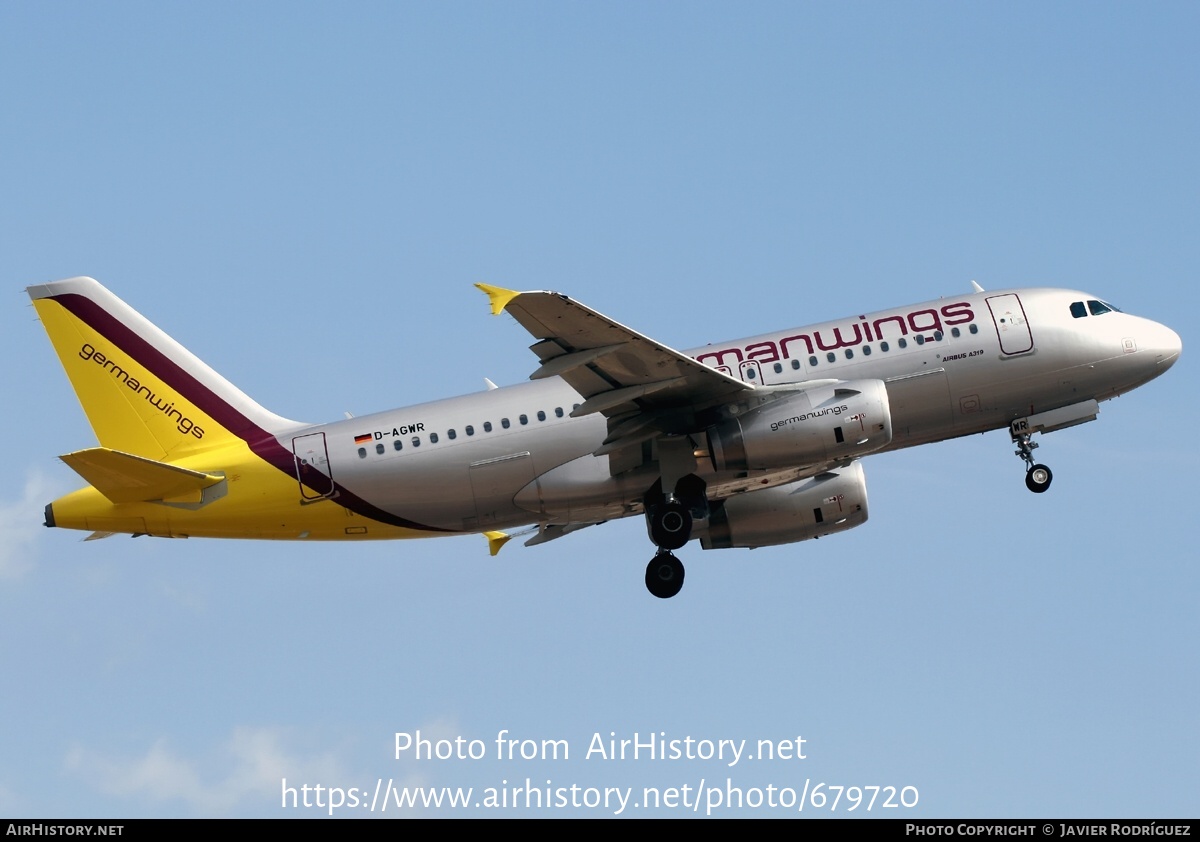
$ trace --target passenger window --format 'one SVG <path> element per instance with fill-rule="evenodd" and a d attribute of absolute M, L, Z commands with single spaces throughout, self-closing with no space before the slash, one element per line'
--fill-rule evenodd
<path fill-rule="evenodd" d="M 492 432 L 493 427 L 490 421 L 486 421 L 483 425 L 484 432 Z"/>
<path fill-rule="evenodd" d="M 886 341 L 881 341 L 880 347 L 882 352 L 888 352 L 890 349 L 889 343 Z"/>
<path fill-rule="evenodd" d="M 809 367 L 816 367 L 818 364 L 818 360 L 816 356 L 810 356 L 809 361 Z"/>
<path fill-rule="evenodd" d="M 544 422 L 546 419 L 546 412 L 539 410 L 537 413 L 537 418 L 539 422 Z"/>
<path fill-rule="evenodd" d="M 415 436 L 411 438 L 413 447 L 419 447 L 421 442 L 419 436 Z"/>
<path fill-rule="evenodd" d="M 1070 305 L 1070 312 L 1074 318 L 1081 318 L 1087 316 L 1087 312 L 1083 302 L 1075 302 Z"/>
<path fill-rule="evenodd" d="M 971 334 L 977 334 L 979 329 L 976 324 L 972 324 L 968 327 Z"/>
<path fill-rule="evenodd" d="M 800 360 L 792 359 L 791 363 L 793 370 L 800 370 Z M 813 364 L 815 365 L 815 358 L 809 358 L 813 360 Z"/>
<path fill-rule="evenodd" d="M 454 428 L 450 428 L 447 432 L 447 435 L 450 440 L 456 439 L 456 431 Z"/>
<path fill-rule="evenodd" d="M 554 412 L 556 417 L 561 419 L 564 415 L 564 410 L 560 407 L 556 407 Z"/>
<path fill-rule="evenodd" d="M 774 372 L 778 374 L 783 372 L 783 368 L 782 364 L 777 362 L 773 365 Z"/>
<path fill-rule="evenodd" d="M 749 379 L 755 379 L 757 373 L 754 368 L 750 368 L 746 370 L 746 374 Z"/>
<path fill-rule="evenodd" d="M 376 453 L 382 455 L 385 451 L 385 447 L 381 442 L 376 445 Z"/>
<path fill-rule="evenodd" d="M 869 356 L 872 351 L 870 345 L 866 345 L 862 347 L 862 352 L 864 356 Z"/>
<path fill-rule="evenodd" d="M 501 424 L 502 428 L 507 429 L 511 427 L 510 423 L 509 418 L 505 417 L 501 419 Z"/>
<path fill-rule="evenodd" d="M 528 416 L 522 413 L 519 417 L 519 421 L 521 425 L 526 425 L 528 422 Z"/>
<path fill-rule="evenodd" d="M 832 363 L 836 361 L 836 356 L 832 351 L 827 354 L 827 362 Z"/>
<path fill-rule="evenodd" d="M 935 331 L 934 336 L 934 341 L 941 341 L 943 338 L 943 333 L 940 331 Z"/>
<path fill-rule="evenodd" d="M 953 327 L 951 333 L 953 338 L 958 338 L 961 336 L 961 332 L 958 327 Z"/>
<path fill-rule="evenodd" d="M 845 349 L 844 353 L 847 360 L 848 359 L 852 359 L 854 355 L 852 349 Z"/>
<path fill-rule="evenodd" d="M 367 452 L 365 448 L 358 448 L 358 454 L 360 458 L 367 458 Z"/>
<path fill-rule="evenodd" d="M 898 341 L 898 347 L 902 349 L 907 348 L 907 340 L 904 338 L 900 338 Z"/>
<path fill-rule="evenodd" d="M 438 435 L 435 431 L 434 433 L 430 433 L 429 438 L 431 443 L 438 443 L 439 439 Z"/>
<path fill-rule="evenodd" d="M 923 345 L 925 341 L 925 337 L 919 334 L 914 337 L 918 345 Z"/>
<path fill-rule="evenodd" d="M 394 451 L 398 451 L 402 450 L 402 440 L 398 438 L 393 440 Z"/>

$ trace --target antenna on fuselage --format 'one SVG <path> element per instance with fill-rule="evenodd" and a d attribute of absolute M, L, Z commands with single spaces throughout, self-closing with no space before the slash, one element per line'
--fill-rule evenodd
<path fill-rule="evenodd" d="M 489 391 L 494 390 L 498 388 L 495 383 L 490 380 L 489 378 L 485 377 L 484 380 L 486 384 Z"/>
<path fill-rule="evenodd" d="M 984 288 L 979 285 L 976 281 L 972 279 L 971 284 L 975 292 L 980 293 L 985 292 Z"/>

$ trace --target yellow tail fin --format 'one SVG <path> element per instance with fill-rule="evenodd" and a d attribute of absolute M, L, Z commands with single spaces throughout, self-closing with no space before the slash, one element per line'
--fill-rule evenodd
<path fill-rule="evenodd" d="M 82 277 L 27 288 L 35 307 L 102 447 L 159 461 L 173 460 L 241 439 L 247 441 L 297 424 L 267 411 L 93 279 Z"/>

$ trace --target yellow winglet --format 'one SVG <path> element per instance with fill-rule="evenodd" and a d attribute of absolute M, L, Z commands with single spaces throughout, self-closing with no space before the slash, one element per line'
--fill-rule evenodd
<path fill-rule="evenodd" d="M 505 308 L 510 301 L 521 294 L 520 292 L 511 290 L 496 286 L 480 283 L 474 285 L 489 296 L 493 315 L 499 315 Z"/>
<path fill-rule="evenodd" d="M 488 542 L 490 556 L 496 556 L 505 543 L 511 539 L 511 536 L 501 531 L 491 531 L 483 533 Z"/>

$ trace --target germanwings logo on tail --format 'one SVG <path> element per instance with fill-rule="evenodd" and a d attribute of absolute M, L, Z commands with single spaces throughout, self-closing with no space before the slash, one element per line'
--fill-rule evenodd
<path fill-rule="evenodd" d="M 88 342 L 80 347 L 79 355 L 82 360 L 94 362 L 143 398 L 151 405 L 176 422 L 177 429 L 184 434 L 190 434 L 197 439 L 204 439 L 204 430 L 175 408 L 174 401 L 157 396 L 148 386 L 144 385 L 123 366 L 107 355 L 99 351 Z"/>

